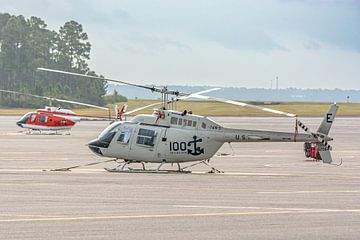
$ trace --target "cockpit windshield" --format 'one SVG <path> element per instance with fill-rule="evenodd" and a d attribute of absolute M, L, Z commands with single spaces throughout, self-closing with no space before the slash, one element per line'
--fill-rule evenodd
<path fill-rule="evenodd" d="M 115 122 L 111 124 L 108 127 L 102 131 L 98 138 L 101 139 L 105 137 L 107 137 L 105 136 L 112 133 L 116 133 L 119 130 L 121 126 L 121 122 Z"/>
<path fill-rule="evenodd" d="M 30 116 L 32 113 L 31 112 L 26 114 L 17 122 L 20 123 L 24 123 L 25 124 L 27 120 Z"/>
<path fill-rule="evenodd" d="M 98 149 L 99 147 L 104 148 L 108 148 L 111 142 L 115 135 L 119 130 L 121 126 L 122 123 L 120 122 L 115 122 L 110 125 L 104 130 L 102 132 L 96 140 L 90 142 L 89 145 L 90 149 L 91 149 L 98 154 L 100 154 Z"/>
<path fill-rule="evenodd" d="M 119 130 L 121 126 L 121 122 L 115 122 L 110 125 L 99 135 L 98 140 L 100 143 L 104 144 L 104 147 L 106 144 L 106 148 L 109 145 L 112 140 L 114 136 Z"/>

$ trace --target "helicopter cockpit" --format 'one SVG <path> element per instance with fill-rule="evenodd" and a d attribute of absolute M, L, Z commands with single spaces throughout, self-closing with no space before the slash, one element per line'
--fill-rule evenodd
<path fill-rule="evenodd" d="M 21 119 L 15 123 L 19 126 L 22 127 L 22 124 L 26 124 L 27 121 L 32 113 L 33 112 L 30 112 L 21 117 Z"/>
<path fill-rule="evenodd" d="M 98 138 L 88 143 L 89 147 L 93 146 L 96 147 L 107 148 L 115 135 L 119 130 L 121 128 L 122 122 L 115 122 L 111 124 L 108 127 L 102 131 Z"/>

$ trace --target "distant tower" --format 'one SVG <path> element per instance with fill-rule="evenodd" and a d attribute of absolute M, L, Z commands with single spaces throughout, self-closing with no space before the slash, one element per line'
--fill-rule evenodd
<path fill-rule="evenodd" d="M 351 102 L 349 101 L 350 97 L 351 96 L 347 96 L 347 103 Z"/>
<path fill-rule="evenodd" d="M 279 88 L 279 85 L 278 76 L 276 78 L 276 90 L 280 89 Z"/>

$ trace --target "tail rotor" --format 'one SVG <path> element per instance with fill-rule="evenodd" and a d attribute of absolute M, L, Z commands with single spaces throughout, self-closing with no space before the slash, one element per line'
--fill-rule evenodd
<path fill-rule="evenodd" d="M 334 104 L 330 106 L 328 111 L 318 129 L 317 132 L 313 132 L 304 124 L 301 121 L 297 120 L 297 125 L 307 133 L 312 135 L 317 141 L 312 143 L 306 142 L 304 146 L 305 155 L 313 158 L 317 160 L 321 160 L 325 163 L 332 164 L 332 159 L 330 151 L 332 150 L 332 146 L 328 144 L 328 141 L 332 141 L 334 139 L 328 136 L 328 135 L 336 114 L 338 109 L 338 105 Z M 337 165 L 341 165 L 342 162 Z"/>

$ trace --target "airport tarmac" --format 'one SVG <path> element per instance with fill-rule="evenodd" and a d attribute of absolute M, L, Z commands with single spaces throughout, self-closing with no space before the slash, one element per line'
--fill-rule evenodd
<path fill-rule="evenodd" d="M 219 152 L 231 155 L 213 157 L 211 164 L 226 173 L 222 174 L 203 174 L 210 169 L 200 166 L 194 168 L 195 174 L 107 173 L 103 167 L 114 167 L 114 163 L 109 163 L 80 168 L 65 172 L 53 172 L 41 170 L 74 166 L 103 160 L 89 151 L 85 144 L 96 136 L 107 126 L 108 122 L 81 122 L 73 128 L 70 135 L 26 135 L 14 124 L 18 117 L 0 117 L 0 239 L 207 239 L 360 239 L 360 118 L 337 118 L 330 133 L 336 140 L 332 142 L 334 163 L 344 160 L 341 166 L 328 165 L 320 162 L 305 161 L 302 143 L 233 143 L 232 148 L 226 143 Z M 294 119 L 282 118 L 242 118 L 219 117 L 212 118 L 225 126 L 242 128 L 287 131 L 294 132 Z M 321 118 L 300 118 L 303 122 L 316 131 Z"/>

